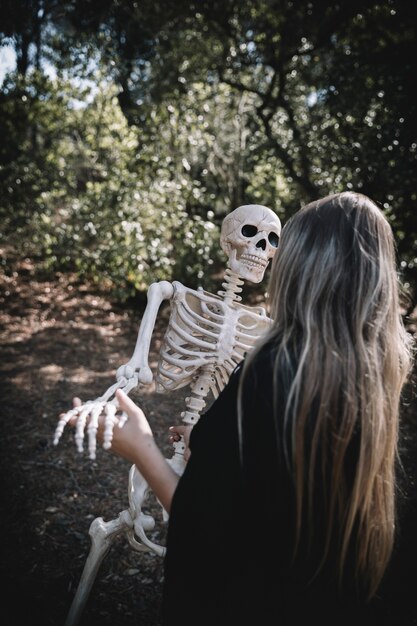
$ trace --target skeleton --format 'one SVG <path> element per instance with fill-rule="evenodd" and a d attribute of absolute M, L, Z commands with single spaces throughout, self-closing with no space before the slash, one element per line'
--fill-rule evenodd
<path fill-rule="evenodd" d="M 251 307 L 241 304 L 242 279 L 257 283 L 261 282 L 268 264 L 275 254 L 281 230 L 280 220 L 272 210 L 260 205 L 244 205 L 231 212 L 223 221 L 220 240 L 222 249 L 229 258 L 222 289 L 216 296 L 201 289 L 193 290 L 176 281 L 152 283 L 148 291 L 148 302 L 141 322 L 133 355 L 127 363 L 118 368 L 115 383 L 100 397 L 65 413 L 59 420 L 53 442 L 57 444 L 68 421 L 76 415 L 75 439 L 78 450 L 82 452 L 85 432 L 87 430 L 89 455 L 93 460 L 96 455 L 96 438 L 98 418 L 104 413 L 103 448 L 110 449 L 114 427 L 122 427 L 127 418 L 124 414 L 118 415 L 118 406 L 114 394 L 119 387 L 128 393 L 140 384 L 149 386 L 154 378 L 148 363 L 150 345 L 157 314 L 163 300 L 170 300 L 170 317 L 161 349 L 155 377 L 157 392 L 166 392 L 189 386 L 190 394 L 185 400 L 185 410 L 181 415 L 183 422 L 192 428 L 198 420 L 205 406 L 209 392 L 215 399 L 227 382 L 231 373 L 258 339 L 269 328 L 271 321 L 262 307 Z M 129 508 L 119 514 L 117 519 L 107 522 L 100 518 L 95 519 L 90 526 L 91 549 L 65 626 L 76 625 L 101 562 L 116 537 L 125 532 L 131 546 L 138 551 L 150 550 L 163 557 L 166 548 L 151 541 L 145 533 L 154 527 L 156 520 L 142 511 L 142 506 L 148 495 L 149 487 L 134 464 L 130 469 L 128 490 Z M 177 474 L 181 475 L 185 466 L 184 453 L 185 445 L 183 439 L 174 443 L 174 455 L 168 462 Z M 162 508 L 163 520 L 167 521 L 168 513 Z"/>

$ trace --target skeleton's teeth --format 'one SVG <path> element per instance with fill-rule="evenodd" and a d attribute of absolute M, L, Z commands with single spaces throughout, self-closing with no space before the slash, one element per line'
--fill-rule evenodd
<path fill-rule="evenodd" d="M 259 257 L 255 255 L 242 255 L 240 259 L 243 262 L 251 267 L 259 267 L 263 268 L 266 266 L 266 262 L 262 259 Z"/>

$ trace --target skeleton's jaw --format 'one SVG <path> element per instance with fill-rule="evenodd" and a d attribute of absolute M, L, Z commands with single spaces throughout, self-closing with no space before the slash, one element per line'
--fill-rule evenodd
<path fill-rule="evenodd" d="M 229 259 L 229 268 L 233 271 L 240 277 L 253 283 L 258 283 L 263 280 L 265 271 L 269 263 L 269 259 L 267 259 L 263 256 L 248 253 L 244 253 L 239 257 L 232 255 Z"/>

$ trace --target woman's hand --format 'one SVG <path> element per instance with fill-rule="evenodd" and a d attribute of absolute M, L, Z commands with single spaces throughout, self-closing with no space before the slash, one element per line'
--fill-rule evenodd
<path fill-rule="evenodd" d="M 120 426 L 116 424 L 113 430 L 113 436 L 110 450 L 123 458 L 136 465 L 138 469 L 148 483 L 165 510 L 169 513 L 172 497 L 178 481 L 178 476 L 172 469 L 155 443 L 152 431 L 143 411 L 120 389 L 115 392 L 120 411 L 125 412 L 129 418 Z M 103 441 L 104 425 L 104 418 L 102 414 L 98 419 L 98 428 L 97 435 L 99 440 Z M 78 398 L 74 398 L 73 402 L 74 408 L 82 403 Z M 70 425 L 75 426 L 77 421 L 77 416 L 68 421 Z"/>
<path fill-rule="evenodd" d="M 189 445 L 189 440 L 192 428 L 192 425 L 182 424 L 180 425 L 174 425 L 169 428 L 170 434 L 169 440 L 171 443 L 178 442 L 183 438 L 185 446 L 184 455 L 184 459 L 186 462 L 190 458 L 191 452 Z"/>
<path fill-rule="evenodd" d="M 122 422 L 123 426 L 121 427 L 116 424 L 113 429 L 113 436 L 110 450 L 130 462 L 136 464 L 142 451 L 148 447 L 153 438 L 153 433 L 143 411 L 120 389 L 116 391 L 116 396 L 119 406 L 119 411 L 127 414 L 128 418 L 126 422 Z M 97 438 L 102 444 L 104 431 L 104 417 L 102 414 L 98 419 L 98 423 Z M 74 416 L 69 420 L 69 425 L 76 427 L 78 416 Z M 73 398 L 73 407 L 82 406 L 82 401 L 78 398 Z"/>

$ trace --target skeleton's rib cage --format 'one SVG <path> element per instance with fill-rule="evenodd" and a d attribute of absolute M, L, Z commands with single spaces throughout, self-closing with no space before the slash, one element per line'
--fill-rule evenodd
<path fill-rule="evenodd" d="M 211 381 L 210 388 L 215 398 L 224 387 L 232 371 L 252 348 L 256 340 L 268 329 L 271 322 L 262 307 L 248 307 L 237 302 L 211 294 L 202 290 L 195 291 L 175 281 L 173 297 L 171 301 L 171 315 L 160 353 L 156 375 L 157 391 L 174 390 L 192 384 L 193 380 L 200 374 L 202 369 L 211 372 Z"/>

